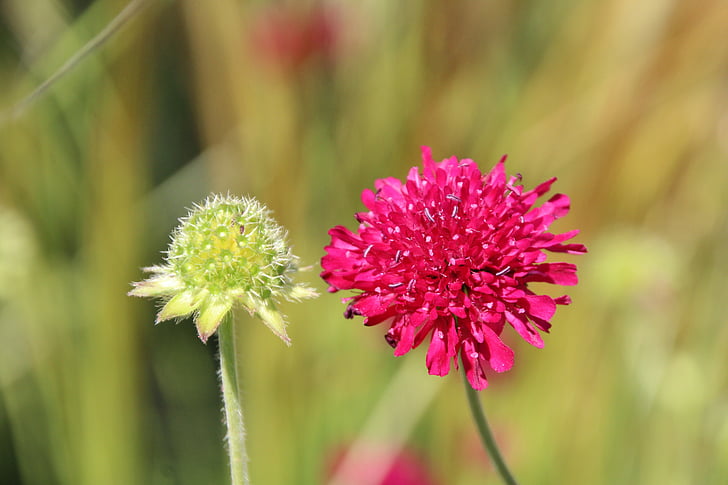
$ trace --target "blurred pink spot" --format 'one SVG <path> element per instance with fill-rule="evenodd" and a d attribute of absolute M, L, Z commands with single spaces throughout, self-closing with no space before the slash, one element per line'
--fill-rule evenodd
<path fill-rule="evenodd" d="M 435 480 L 427 464 L 421 457 L 410 450 L 392 450 L 386 445 L 377 446 L 373 444 L 362 448 L 357 448 L 357 456 L 346 456 L 351 448 L 339 449 L 334 455 L 327 468 L 327 482 L 336 476 L 336 484 L 347 485 L 442 485 L 442 483 Z"/>
<path fill-rule="evenodd" d="M 254 21 L 252 29 L 252 45 L 256 54 L 265 61 L 287 72 L 297 72 L 312 61 L 330 62 L 334 60 L 341 36 L 341 16 L 339 11 L 330 6 L 317 4 L 308 9 L 277 6 L 262 10 Z"/>

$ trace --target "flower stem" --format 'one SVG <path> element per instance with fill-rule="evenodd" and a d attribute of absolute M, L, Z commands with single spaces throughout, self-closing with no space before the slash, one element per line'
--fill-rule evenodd
<path fill-rule="evenodd" d="M 472 387 L 468 381 L 464 370 L 462 374 L 469 405 L 481 439 L 484 446 L 502 479 L 508 485 L 518 485 L 508 469 L 495 441 L 486 419 L 478 393 Z M 462 359 L 461 361 L 461 370 L 462 368 Z"/>
<path fill-rule="evenodd" d="M 242 406 L 241 407 L 240 366 L 235 328 L 232 316 L 227 316 L 219 327 L 218 334 L 220 353 L 220 371 L 227 431 L 227 445 L 230 461 L 232 485 L 249 485 L 248 466 L 248 460 L 245 443 L 245 430 Z"/>

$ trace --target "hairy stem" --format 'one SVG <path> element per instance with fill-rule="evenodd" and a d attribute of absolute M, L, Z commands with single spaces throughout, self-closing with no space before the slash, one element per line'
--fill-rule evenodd
<path fill-rule="evenodd" d="M 232 316 L 227 316 L 218 329 L 218 335 L 220 351 L 220 369 L 227 433 L 227 445 L 230 461 L 232 485 L 249 485 L 248 466 L 248 460 L 245 443 L 245 430 L 242 406 L 239 372 L 238 343 L 236 339 L 235 326 Z"/>

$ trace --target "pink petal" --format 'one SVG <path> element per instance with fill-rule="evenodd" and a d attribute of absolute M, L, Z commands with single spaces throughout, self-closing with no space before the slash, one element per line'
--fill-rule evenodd
<path fill-rule="evenodd" d="M 335 226 L 327 232 L 332 238 L 332 243 L 337 247 L 342 247 L 342 242 L 347 244 L 346 248 L 360 248 L 362 244 L 361 238 L 356 234 L 352 233 L 349 229 L 343 226 Z"/>
<path fill-rule="evenodd" d="M 523 194 L 524 198 L 530 202 L 526 202 L 526 204 L 531 205 L 534 203 L 537 198 L 549 191 L 553 184 L 558 178 L 554 177 L 540 184 L 533 189 Z"/>
<path fill-rule="evenodd" d="M 584 254 L 588 252 L 586 247 L 581 244 L 567 244 L 563 245 L 561 244 L 557 244 L 544 248 L 553 252 L 558 252 L 572 254 Z"/>
<path fill-rule="evenodd" d="M 519 334 L 525 340 L 530 344 L 538 348 L 543 348 L 544 346 L 543 340 L 538 332 L 523 314 L 515 314 L 507 311 L 505 314 L 507 320 Z"/>
<path fill-rule="evenodd" d="M 550 322 L 531 315 L 530 318 L 534 325 L 539 329 L 543 331 L 549 333 L 550 329 L 552 326 Z"/>
<path fill-rule="evenodd" d="M 459 318 L 464 319 L 467 317 L 467 313 L 465 309 L 462 307 L 455 306 L 451 306 L 447 309 L 454 315 Z"/>
<path fill-rule="evenodd" d="M 423 146 L 421 147 L 423 166 L 423 174 L 424 178 L 428 179 L 432 179 L 434 175 L 435 165 L 432 155 L 431 148 L 427 146 Z"/>
<path fill-rule="evenodd" d="M 577 268 L 574 264 L 568 263 L 542 263 L 537 266 L 521 279 L 525 282 L 544 282 L 568 286 L 575 285 L 579 282 L 576 273 Z"/>
<path fill-rule="evenodd" d="M 436 375 L 443 376 L 448 374 L 450 369 L 450 359 L 447 353 L 445 338 L 445 333 L 436 327 L 432 334 L 431 340 L 426 357 L 426 364 L 430 375 Z"/>
<path fill-rule="evenodd" d="M 497 186 L 504 185 L 506 181 L 505 169 L 504 165 L 506 158 L 505 154 L 501 159 L 491 170 L 485 177 L 483 181 L 485 185 L 490 186 Z"/>
<path fill-rule="evenodd" d="M 471 341 L 464 341 L 460 354 L 462 359 L 463 369 L 470 384 L 475 390 L 484 390 L 488 385 L 488 383 L 479 355 L 475 350 Z"/>
<path fill-rule="evenodd" d="M 422 160 L 424 165 L 433 164 L 434 164 L 434 160 L 433 160 L 431 147 L 423 145 L 422 147 L 421 145 L 421 154 Z"/>
<path fill-rule="evenodd" d="M 400 356 L 405 354 L 413 348 L 414 339 L 415 331 L 415 327 L 409 324 L 408 319 L 409 318 L 403 317 L 402 329 L 400 335 L 400 339 L 394 351 L 394 356 Z"/>
<path fill-rule="evenodd" d="M 354 305 L 357 311 L 363 315 L 368 316 L 379 314 L 385 311 L 389 306 L 394 298 L 394 295 L 381 296 L 381 295 L 374 294 L 363 296 L 358 299 Z"/>
<path fill-rule="evenodd" d="M 376 197 L 373 191 L 369 189 L 362 190 L 361 198 L 362 202 L 369 210 L 374 212 L 377 210 Z"/>
<path fill-rule="evenodd" d="M 514 360 L 514 353 L 512 349 L 505 344 L 495 332 L 486 325 L 483 325 L 483 331 L 487 347 L 488 355 L 488 363 L 493 370 L 500 373 L 510 370 L 512 368 Z"/>
<path fill-rule="evenodd" d="M 550 320 L 553 316 L 556 310 L 556 305 L 554 301 L 551 297 L 544 295 L 528 295 L 521 301 L 525 303 L 524 307 L 529 315 L 535 316 L 544 320 Z"/>

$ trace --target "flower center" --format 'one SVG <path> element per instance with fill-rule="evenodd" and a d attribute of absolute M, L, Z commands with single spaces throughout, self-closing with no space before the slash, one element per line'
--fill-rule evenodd
<path fill-rule="evenodd" d="M 279 248 L 267 233 L 265 215 L 249 211 L 235 205 L 221 205 L 194 214 L 186 221 L 175 236 L 170 249 L 170 258 L 177 272 L 188 287 L 204 287 L 213 292 L 220 292 L 239 289 L 245 291 L 270 292 L 270 287 L 277 288 L 283 285 L 290 258 L 284 248 Z"/>

